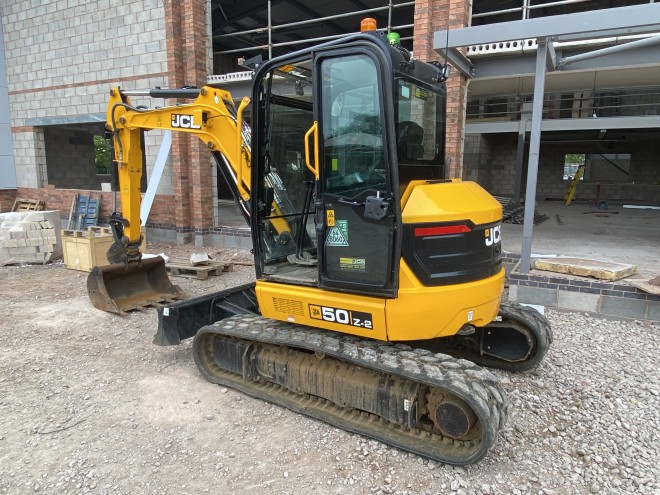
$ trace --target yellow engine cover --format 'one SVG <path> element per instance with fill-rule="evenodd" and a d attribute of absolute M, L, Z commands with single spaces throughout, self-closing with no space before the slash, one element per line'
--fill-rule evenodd
<path fill-rule="evenodd" d="M 257 280 L 256 292 L 260 309 L 264 317 L 306 325 L 375 339 L 396 341 L 421 340 L 454 335 L 465 324 L 484 326 L 497 316 L 504 283 L 504 270 L 498 260 L 492 264 L 487 275 L 464 281 L 445 283 L 424 283 L 407 261 L 405 254 L 400 261 L 398 280 L 398 294 L 396 298 L 383 298 L 331 291 L 313 287 Z M 498 258 L 502 212 L 500 204 L 476 183 L 454 180 L 449 182 L 429 183 L 425 181 L 412 181 L 402 195 L 402 218 L 404 226 L 404 253 L 406 249 L 406 229 L 413 231 L 411 242 L 424 242 L 425 235 L 433 242 L 439 235 L 423 233 L 426 226 L 469 225 L 470 241 L 473 245 L 461 259 L 468 272 L 471 252 L 483 248 L 478 254 L 493 252 L 493 259 Z M 419 225 L 422 230 L 421 235 L 413 230 Z M 463 239 L 454 235 L 459 247 Z M 413 252 L 412 257 L 417 258 L 419 253 Z"/>

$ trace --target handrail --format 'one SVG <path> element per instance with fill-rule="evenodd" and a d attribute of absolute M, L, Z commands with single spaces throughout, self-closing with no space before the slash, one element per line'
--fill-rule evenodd
<path fill-rule="evenodd" d="M 315 180 L 319 181 L 319 154 L 318 131 L 318 123 L 319 122 L 315 121 L 305 135 L 305 159 L 307 168 L 314 174 Z M 312 133 L 314 140 L 314 165 L 311 164 L 310 161 L 309 138 Z"/>

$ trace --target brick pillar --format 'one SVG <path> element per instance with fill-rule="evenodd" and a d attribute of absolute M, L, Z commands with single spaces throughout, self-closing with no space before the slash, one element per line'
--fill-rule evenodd
<path fill-rule="evenodd" d="M 433 49 L 433 40 L 434 32 L 440 30 L 461 28 L 469 25 L 471 9 L 471 3 L 463 0 L 415 0 L 415 17 L 413 47 L 413 52 L 416 58 L 424 61 L 441 60 L 440 56 Z M 447 118 L 446 141 L 446 156 L 449 162 L 449 166 L 445 173 L 446 177 L 462 177 L 463 173 L 462 159 L 465 125 L 465 115 L 467 100 L 467 79 L 459 74 L 457 70 L 453 70 L 453 74 L 447 82 Z"/>
<path fill-rule="evenodd" d="M 174 222 L 177 228 L 203 229 L 213 227 L 213 205 L 212 174 L 209 151 L 197 137 L 174 132 L 171 152 L 172 178 L 175 199 Z M 207 74 L 208 38 L 205 7 L 208 3 L 203 0 L 165 0 L 165 17 L 168 59 L 168 85 L 172 88 L 194 85 L 200 87 L 206 83 Z M 172 100 L 171 104 L 178 103 Z"/>

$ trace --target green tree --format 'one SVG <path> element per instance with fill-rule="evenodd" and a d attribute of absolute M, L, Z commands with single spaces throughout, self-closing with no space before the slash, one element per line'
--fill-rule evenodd
<path fill-rule="evenodd" d="M 110 151 L 110 147 L 107 140 L 101 136 L 94 136 L 95 160 L 96 174 L 108 174 L 110 169 L 111 158 Z"/>

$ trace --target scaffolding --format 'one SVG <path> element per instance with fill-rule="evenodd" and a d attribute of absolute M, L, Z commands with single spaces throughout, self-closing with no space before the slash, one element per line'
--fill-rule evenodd
<path fill-rule="evenodd" d="M 397 9 L 408 7 L 414 7 L 415 1 L 409 1 L 395 4 L 393 0 L 388 0 L 384 6 L 365 9 L 299 21 L 280 24 L 274 24 L 272 18 L 272 0 L 267 1 L 267 26 L 212 36 L 214 41 L 224 39 L 254 34 L 268 33 L 268 43 L 235 49 L 214 51 L 214 55 L 224 55 L 251 51 L 268 50 L 268 55 L 271 59 L 273 48 L 288 47 L 300 44 L 311 44 L 338 38 L 352 33 L 347 33 L 297 40 L 273 43 L 273 31 L 300 26 L 320 23 L 331 20 L 355 16 L 368 16 L 375 13 L 387 11 L 388 17 L 388 26 L 378 30 L 388 32 L 413 28 L 413 24 L 392 25 L 393 12 Z M 411 40 L 413 37 L 402 37 L 401 40 Z"/>

